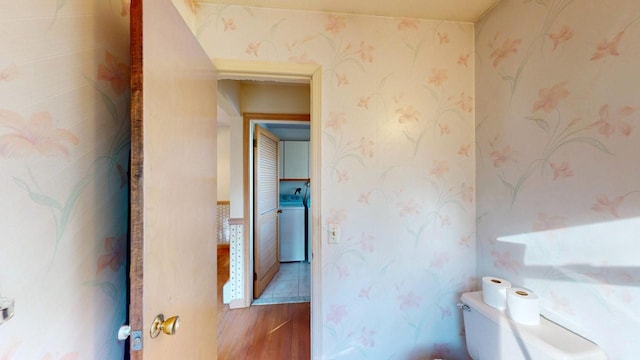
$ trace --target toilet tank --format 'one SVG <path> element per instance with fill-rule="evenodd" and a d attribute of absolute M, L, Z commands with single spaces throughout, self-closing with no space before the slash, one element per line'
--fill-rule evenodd
<path fill-rule="evenodd" d="M 463 313 L 467 350 L 472 359 L 477 360 L 587 360 L 596 360 L 607 359 L 605 353 L 595 344 L 563 327 L 544 318 L 540 319 L 540 325 L 531 326 L 519 324 L 508 318 L 505 312 L 494 308 L 483 302 L 482 291 L 463 293 L 460 301 L 469 308 L 463 307 Z"/>

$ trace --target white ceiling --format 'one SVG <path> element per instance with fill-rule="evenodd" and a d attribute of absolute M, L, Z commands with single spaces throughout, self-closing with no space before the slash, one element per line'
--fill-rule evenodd
<path fill-rule="evenodd" d="M 489 9 L 495 5 L 499 0 L 196 0 L 200 2 L 286 9 L 319 11 L 324 12 L 365 14 L 372 15 L 440 20 L 468 22 L 475 22 Z"/>

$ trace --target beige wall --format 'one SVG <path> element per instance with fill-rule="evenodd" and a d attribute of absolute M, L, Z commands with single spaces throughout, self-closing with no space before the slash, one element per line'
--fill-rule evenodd
<path fill-rule="evenodd" d="M 217 174 L 218 178 L 217 187 L 217 201 L 230 201 L 230 193 L 231 155 L 231 131 L 230 127 L 218 127 L 217 140 Z"/>

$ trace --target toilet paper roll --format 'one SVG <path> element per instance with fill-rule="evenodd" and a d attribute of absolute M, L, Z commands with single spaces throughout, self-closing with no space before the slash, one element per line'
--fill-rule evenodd
<path fill-rule="evenodd" d="M 540 316 L 539 299 L 537 295 L 529 290 L 518 288 L 507 289 L 507 315 L 513 320 L 519 323 L 527 325 L 540 325 Z"/>
<path fill-rule="evenodd" d="M 483 299 L 485 303 L 492 307 L 502 310 L 506 309 L 506 290 L 511 287 L 511 283 L 504 279 L 493 277 L 486 276 L 482 278 L 482 283 Z"/>

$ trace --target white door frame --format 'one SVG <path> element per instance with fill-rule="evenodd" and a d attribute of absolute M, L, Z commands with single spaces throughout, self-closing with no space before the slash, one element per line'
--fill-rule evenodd
<path fill-rule="evenodd" d="M 312 209 L 312 217 L 311 221 L 312 231 L 311 292 L 311 340 L 311 358 L 318 359 L 322 357 L 322 336 L 321 269 L 321 247 L 322 240 L 321 223 L 321 156 L 321 85 L 322 69 L 320 65 L 310 64 L 255 62 L 223 59 L 211 59 L 218 74 L 218 80 L 250 80 L 271 81 L 293 83 L 305 83 L 310 84 L 310 161 L 310 177 L 314 183 L 311 187 Z M 245 236 L 243 269 L 245 304 L 249 305 L 252 299 L 252 288 L 253 282 L 250 259 L 251 245 L 246 243 L 249 237 Z M 244 209 L 245 223 L 248 219 L 249 209 Z M 244 235 L 251 232 L 245 230 Z"/>

